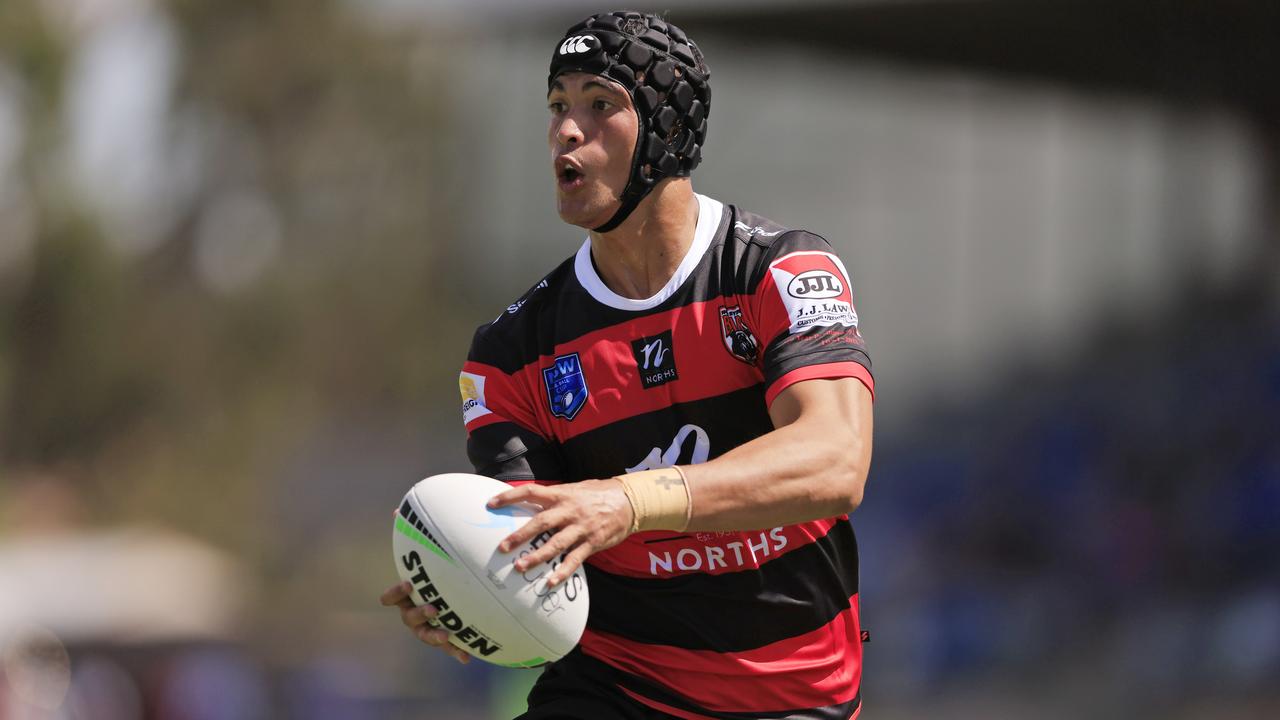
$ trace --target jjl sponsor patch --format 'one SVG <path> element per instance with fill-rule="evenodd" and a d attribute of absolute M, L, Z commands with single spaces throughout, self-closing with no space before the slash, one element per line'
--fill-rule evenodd
<path fill-rule="evenodd" d="M 468 424 L 477 419 L 492 413 L 486 407 L 484 391 L 485 383 L 485 378 L 481 375 L 465 372 L 460 372 L 459 381 L 459 388 L 462 399 L 462 407 L 464 424 Z"/>
<path fill-rule="evenodd" d="M 574 419 L 586 402 L 589 393 L 578 352 L 556 357 L 552 366 L 542 370 L 545 385 L 552 414 L 570 421 Z"/>
<path fill-rule="evenodd" d="M 769 269 L 780 298 L 789 315 L 791 335 L 816 327 L 827 327 L 840 324 L 856 329 L 858 320 L 853 304 L 847 273 L 840 259 L 831 253 L 819 251 L 802 251 L 789 254 L 774 261 Z"/>

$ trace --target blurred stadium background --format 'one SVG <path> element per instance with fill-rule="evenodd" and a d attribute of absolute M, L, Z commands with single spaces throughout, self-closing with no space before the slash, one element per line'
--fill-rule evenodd
<path fill-rule="evenodd" d="M 534 674 L 455 664 L 417 645 L 375 598 L 393 580 L 387 511 L 419 476 L 465 467 L 455 379 L 473 328 L 494 316 L 581 241 L 555 217 L 545 151 L 545 67 L 554 38 L 581 15 L 610 8 L 548 0 L 0 0 L 0 720 L 509 718 Z M 713 72 L 715 110 L 697 190 L 826 235 L 845 256 L 878 372 L 877 452 L 859 527 L 867 646 L 866 718 L 1280 718 L 1280 5 L 1270 0 L 670 2 L 661 8 L 702 43 Z"/>

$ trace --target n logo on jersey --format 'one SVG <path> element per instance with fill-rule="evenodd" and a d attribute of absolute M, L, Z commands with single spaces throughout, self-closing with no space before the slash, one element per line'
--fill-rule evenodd
<path fill-rule="evenodd" d="M 731 307 L 721 306 L 720 311 L 720 318 L 722 330 L 722 335 L 726 348 L 736 359 L 751 365 L 755 365 L 758 357 L 758 342 L 747 326 L 742 316 L 741 306 L 736 305 Z"/>
<path fill-rule="evenodd" d="M 671 329 L 654 336 L 641 338 L 632 342 L 633 354 L 640 373 L 642 384 L 646 390 L 678 379 Z"/>
<path fill-rule="evenodd" d="M 791 334 L 802 332 L 813 327 L 822 327 L 840 324 L 857 329 L 858 319 L 853 304 L 846 271 L 840 260 L 833 254 L 821 251 L 799 251 L 783 256 L 770 264 L 769 269 L 780 299 L 788 314 Z"/>
<path fill-rule="evenodd" d="M 542 370 L 545 385 L 552 415 L 572 421 L 586 402 L 589 393 L 578 352 L 556 357 L 552 366 Z"/>

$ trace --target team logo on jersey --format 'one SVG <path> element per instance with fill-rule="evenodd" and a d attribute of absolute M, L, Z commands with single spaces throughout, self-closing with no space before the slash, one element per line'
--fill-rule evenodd
<path fill-rule="evenodd" d="M 721 306 L 720 311 L 720 319 L 722 330 L 722 335 L 726 348 L 734 357 L 743 362 L 752 365 L 756 364 L 758 353 L 758 342 L 745 323 L 740 306 L 736 305 L 731 307 Z"/>
<path fill-rule="evenodd" d="M 811 328 L 841 325 L 857 330 L 858 318 L 854 308 L 846 271 L 840 260 L 833 254 L 821 251 L 799 251 L 783 256 L 770 264 L 769 269 L 780 299 L 788 314 L 791 334 L 800 333 Z"/>
<path fill-rule="evenodd" d="M 678 379 L 671 330 L 667 330 L 655 336 L 641 338 L 632 342 L 633 353 L 640 375 L 643 387 L 649 389 Z"/>
<path fill-rule="evenodd" d="M 552 414 L 570 421 L 574 419 L 586 402 L 589 393 L 578 352 L 556 357 L 552 366 L 542 370 L 545 385 Z"/>

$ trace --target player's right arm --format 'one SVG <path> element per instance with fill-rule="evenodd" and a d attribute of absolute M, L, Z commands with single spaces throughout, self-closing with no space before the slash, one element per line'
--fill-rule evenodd
<path fill-rule="evenodd" d="M 564 476 L 558 448 L 540 429 L 532 398 L 521 378 L 519 364 L 494 351 L 486 341 L 482 327 L 477 333 L 459 378 L 463 419 L 467 434 L 467 453 L 476 473 L 517 485 L 529 482 L 558 480 Z M 448 632 L 433 626 L 437 610 L 429 604 L 418 606 L 412 600 L 412 585 L 401 581 L 388 588 L 380 598 L 381 605 L 398 608 L 402 622 L 422 642 L 441 649 L 463 663 L 469 662 L 470 656 L 464 651 L 450 644 Z"/>
<path fill-rule="evenodd" d="M 513 344 L 500 338 L 491 338 L 486 332 L 490 326 L 478 330 L 459 377 L 463 421 L 467 435 L 466 448 L 468 457 L 476 473 L 515 485 L 531 482 L 558 482 L 565 477 L 562 456 L 551 430 L 537 411 L 538 397 L 533 393 L 542 391 L 542 382 L 531 379 L 531 374 L 537 374 L 537 357 L 525 357 L 511 348 Z"/>

